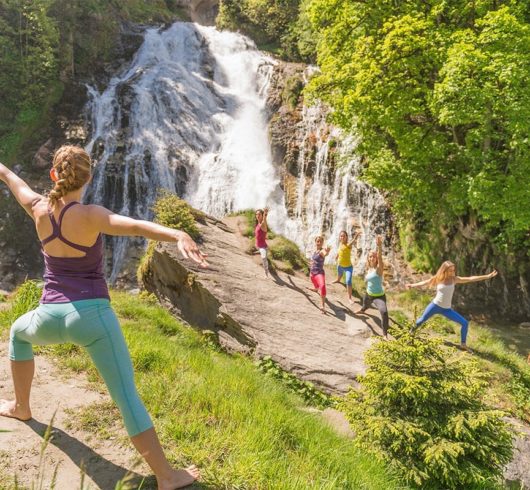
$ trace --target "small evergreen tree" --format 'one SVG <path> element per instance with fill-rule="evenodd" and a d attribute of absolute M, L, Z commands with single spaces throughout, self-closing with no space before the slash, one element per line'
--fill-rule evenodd
<path fill-rule="evenodd" d="M 341 404 L 356 434 L 356 444 L 373 452 L 396 468 L 410 484 L 425 488 L 493 488 L 501 475 L 503 467 L 510 461 L 512 454 L 512 435 L 501 411 L 489 409 L 481 400 L 486 383 L 475 362 L 466 355 L 453 353 L 443 347 L 441 339 L 429 338 L 422 334 L 403 333 L 394 341 L 376 343 L 366 354 L 365 358 L 368 369 L 366 375 L 360 378 L 360 387 L 350 391 Z"/>

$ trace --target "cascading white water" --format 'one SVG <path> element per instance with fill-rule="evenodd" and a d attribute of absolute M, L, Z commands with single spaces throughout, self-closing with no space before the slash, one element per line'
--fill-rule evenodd
<path fill-rule="evenodd" d="M 335 251 L 341 228 L 351 232 L 355 223 L 362 229 L 361 244 L 365 253 L 381 225 L 377 208 L 385 208 L 381 196 L 355 178 L 360 163 L 353 152 L 355 144 L 325 123 L 325 112 L 320 107 L 304 108 L 302 120 L 294 130 L 302 148 L 311 147 L 316 153 L 310 157 L 307 151 L 300 151 L 296 210 L 288 215 L 278 173 L 273 165 L 268 134 L 267 93 L 275 61 L 257 50 L 252 42 L 243 36 L 189 23 L 176 23 L 168 29 L 147 29 L 143 44 L 126 70 L 111 80 L 107 88 L 101 93 L 89 86 L 92 138 L 86 147 L 97 163 L 93 181 L 85 197 L 87 201 L 104 205 L 116 212 L 135 217 L 151 219 L 151 207 L 160 188 L 168 189 L 185 198 L 195 207 L 219 218 L 232 211 L 269 206 L 271 227 L 309 250 L 315 235 L 325 232 Z M 112 258 L 111 282 L 117 278 L 130 247 L 130 239 L 120 237 L 111 239 Z M 331 171 L 331 153 L 345 162 Z M 367 256 L 364 252 L 361 256 L 361 266 Z M 316 167 L 309 173 L 308 165 Z"/>
<path fill-rule="evenodd" d="M 87 193 L 87 201 L 102 204 L 117 212 L 136 217 L 150 218 L 152 205 L 160 188 L 169 189 L 184 197 L 194 206 L 219 218 L 230 211 L 267 205 L 271 208 L 272 225 L 278 224 L 286 215 L 279 179 L 272 164 L 267 134 L 266 95 L 274 60 L 258 51 L 250 40 L 240 35 L 188 23 L 176 23 L 167 30 L 147 29 L 144 42 L 128 69 L 111 80 L 106 90 L 101 94 L 89 86 L 93 132 L 87 149 L 98 163 L 93 182 Z M 128 239 L 118 238 L 113 240 L 113 262 L 110 280 L 114 280 L 119 273 L 128 245 Z"/>
<path fill-rule="evenodd" d="M 357 241 L 358 258 L 356 264 L 356 271 L 361 272 L 365 269 L 368 252 L 375 247 L 375 238 L 377 234 L 387 235 L 388 225 L 388 212 L 383 198 L 378 191 L 359 179 L 361 164 L 359 156 L 355 151 L 357 143 L 353 137 L 344 135 L 342 131 L 326 122 L 327 110 L 318 104 L 302 109 L 302 119 L 298 126 L 296 137 L 300 144 L 296 190 L 296 203 L 293 216 L 286 223 L 284 233 L 295 241 L 302 249 L 309 251 L 314 250 L 314 238 L 323 233 L 325 240 L 332 248 L 327 260 L 328 264 L 334 262 L 339 242 L 338 238 L 341 231 L 346 230 L 350 238 L 356 233 L 360 234 Z"/>

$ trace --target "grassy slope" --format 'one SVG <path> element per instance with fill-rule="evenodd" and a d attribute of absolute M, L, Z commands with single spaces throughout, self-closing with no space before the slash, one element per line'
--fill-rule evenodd
<path fill-rule="evenodd" d="M 351 442 L 338 436 L 313 414 L 300 410 L 302 401 L 277 382 L 259 372 L 249 359 L 218 352 L 195 332 L 183 326 L 166 311 L 150 301 L 122 293 L 113 293 L 113 303 L 122 322 L 123 329 L 132 354 L 139 391 L 155 421 L 157 429 L 172 461 L 179 465 L 193 461 L 202 467 L 206 483 L 216 488 L 272 489 L 388 489 L 401 487 L 378 462 L 354 449 Z M 84 353 L 75 347 L 65 346 L 41 348 L 70 369 L 89 372 L 89 377 L 97 382 L 97 375 Z M 86 411 L 77 423 L 105 437 L 118 414 L 101 419 L 97 406 Z M 1 328 L 5 339 L 8 327 L 8 315 L 3 315 Z"/>

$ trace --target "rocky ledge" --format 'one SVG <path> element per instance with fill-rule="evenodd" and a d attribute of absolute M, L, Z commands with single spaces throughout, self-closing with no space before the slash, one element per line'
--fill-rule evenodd
<path fill-rule="evenodd" d="M 143 286 L 168 305 L 172 311 L 195 327 L 215 332 L 221 345 L 228 350 L 250 354 L 259 358 L 269 355 L 285 369 L 331 393 L 344 393 L 355 380 L 357 375 L 364 373 L 363 354 L 380 330 L 374 318 L 356 319 L 347 305 L 345 293 L 339 285 L 328 293 L 330 303 L 327 315 L 320 313 L 318 295 L 306 289 L 310 284 L 307 277 L 289 275 L 279 272 L 269 279 L 265 278 L 259 259 L 246 253 L 247 241 L 237 230 L 242 225 L 238 217 L 224 223 L 207 217 L 200 227 L 203 239 L 203 248 L 208 255 L 211 266 L 204 271 L 180 257 L 174 244 L 159 243 L 143 269 Z"/>

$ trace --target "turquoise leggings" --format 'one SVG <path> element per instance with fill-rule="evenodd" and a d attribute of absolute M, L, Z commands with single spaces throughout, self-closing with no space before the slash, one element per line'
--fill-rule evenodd
<path fill-rule="evenodd" d="M 112 398 L 120 409 L 129 436 L 134 436 L 152 427 L 152 422 L 137 392 L 134 382 L 133 365 L 118 320 L 107 299 L 91 299 L 66 303 L 44 304 L 18 318 L 11 328 L 9 354 L 11 360 L 22 361 L 33 359 L 32 344 L 43 345 L 70 342 L 85 348 L 105 382 Z"/>

